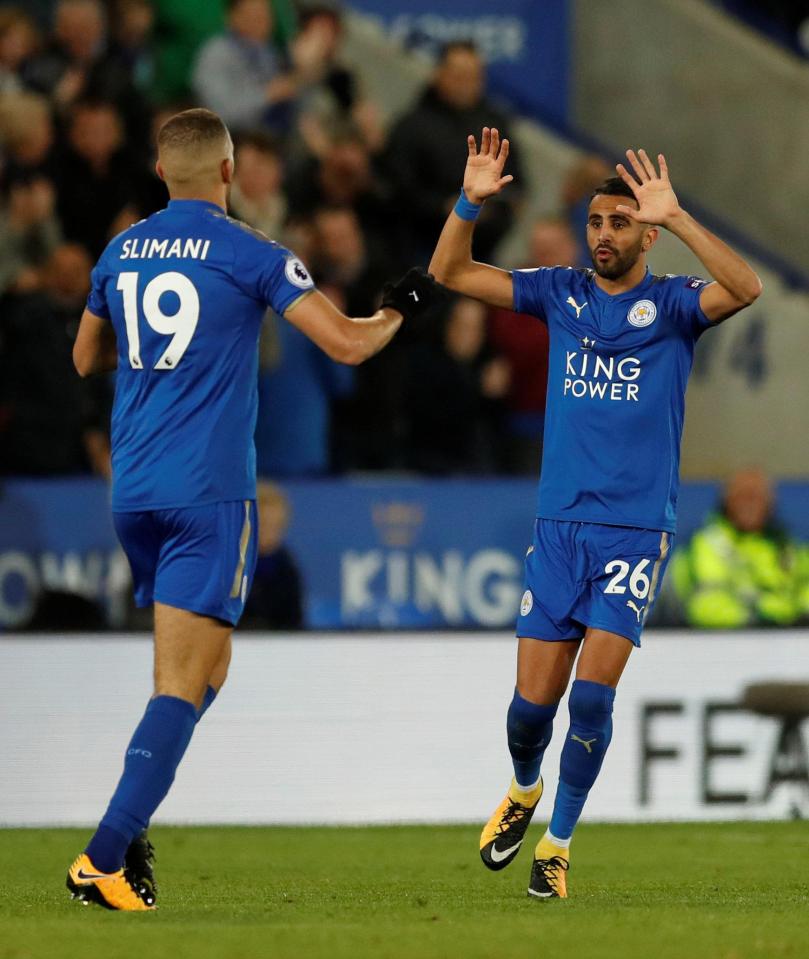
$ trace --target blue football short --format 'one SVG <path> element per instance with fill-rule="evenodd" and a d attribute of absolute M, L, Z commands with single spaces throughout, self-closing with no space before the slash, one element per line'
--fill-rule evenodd
<path fill-rule="evenodd" d="M 598 524 L 537 519 L 532 544 L 525 559 L 525 585 L 517 625 L 517 636 L 553 641 L 581 639 L 588 626 L 609 631 L 625 637 L 639 647 L 642 629 L 660 588 L 673 543 L 673 535 L 667 532 Z"/>
<path fill-rule="evenodd" d="M 257 530 L 255 500 L 222 502 L 202 506 L 137 512 L 117 512 L 113 514 L 115 529 L 132 569 L 136 605 L 142 607 L 157 602 L 218 619 L 236 625 L 243 611 L 255 568 L 257 548 Z"/>

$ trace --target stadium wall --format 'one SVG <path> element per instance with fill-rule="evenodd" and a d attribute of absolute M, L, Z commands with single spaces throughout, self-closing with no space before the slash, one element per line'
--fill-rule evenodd
<path fill-rule="evenodd" d="M 514 678 L 514 639 L 504 634 L 408 635 L 237 638 L 229 682 L 197 731 L 172 791 L 156 821 L 210 823 L 335 823 L 481 821 L 488 816 L 510 778 L 504 724 Z M 807 635 L 796 632 L 735 634 L 650 634 L 633 658 L 616 700 L 614 737 L 601 777 L 586 810 L 587 819 L 611 821 L 778 818 L 806 802 L 809 789 L 806 766 L 763 798 L 772 770 L 789 776 L 789 758 L 778 749 L 779 723 L 740 710 L 739 701 L 746 684 L 765 679 L 809 679 Z M 0 825 L 90 824 L 99 817 L 120 773 L 123 747 L 150 693 L 151 647 L 143 635 L 106 638 L 10 637 L 0 641 L 0 724 L 3 731 L 3 775 L 0 787 Z M 546 782 L 555 783 L 563 734 L 558 728 L 545 762 Z"/>
<path fill-rule="evenodd" d="M 584 0 L 573 0 L 572 109 L 575 126 L 620 153 L 630 145 L 666 154 L 673 177 L 701 204 L 748 233 L 804 273 L 809 257 L 809 237 L 799 212 L 809 207 L 809 184 L 802 159 L 809 149 L 809 112 L 799 107 L 809 99 L 809 65 L 700 0 L 631 0 L 618 4 L 599 4 Z"/>

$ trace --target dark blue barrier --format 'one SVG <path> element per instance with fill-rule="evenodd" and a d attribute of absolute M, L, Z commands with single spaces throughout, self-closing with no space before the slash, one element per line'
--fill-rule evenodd
<path fill-rule="evenodd" d="M 314 628 L 511 627 L 522 588 L 522 560 L 530 539 L 536 488 L 534 480 L 363 480 L 355 479 L 286 483 L 294 514 L 287 541 L 300 566 L 305 585 L 307 624 Z M 98 480 L 12 480 L 0 486 L 0 627 L 11 628 L 28 618 L 33 597 L 40 588 L 63 589 L 104 601 L 113 622 L 121 624 L 128 596 L 126 563 L 118 549 L 110 518 L 108 488 Z M 795 536 L 809 540 L 809 483 L 782 483 L 778 489 L 779 515 Z M 687 539 L 716 501 L 716 484 L 685 484 L 680 495 L 680 541 Z"/>
<path fill-rule="evenodd" d="M 432 52 L 443 43 L 454 40 L 473 40 L 482 52 L 489 66 L 490 90 L 525 112 L 540 116 L 558 125 L 564 125 L 568 118 L 570 41 L 568 0 L 502 0 L 495 5 L 485 0 L 467 0 L 463 5 L 454 0 L 352 0 L 350 6 L 379 20 L 389 34 L 411 49 L 426 49 Z"/>

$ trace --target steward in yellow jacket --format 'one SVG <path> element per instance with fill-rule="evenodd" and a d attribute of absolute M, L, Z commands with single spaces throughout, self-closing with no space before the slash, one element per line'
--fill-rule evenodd
<path fill-rule="evenodd" d="M 736 474 L 727 486 L 721 512 L 710 517 L 684 548 L 676 552 L 672 560 L 672 582 L 689 624 L 698 628 L 725 629 L 758 626 L 790 626 L 809 618 L 809 547 L 792 540 L 773 521 L 773 494 L 768 479 L 759 470 L 746 470 Z"/>

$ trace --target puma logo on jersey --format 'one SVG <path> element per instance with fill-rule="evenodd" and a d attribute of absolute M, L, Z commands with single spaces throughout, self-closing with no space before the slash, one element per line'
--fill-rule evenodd
<path fill-rule="evenodd" d="M 587 301 L 581 306 L 578 305 L 573 297 L 574 296 L 569 296 L 566 302 L 573 307 L 576 311 L 576 315 L 577 321 L 583 309 L 588 305 Z"/>
<path fill-rule="evenodd" d="M 629 607 L 636 613 L 638 623 L 640 623 L 642 614 L 646 607 L 645 606 L 638 607 L 632 600 L 628 600 L 626 604 Z"/>
<path fill-rule="evenodd" d="M 413 297 L 415 302 L 419 302 L 419 298 L 416 291 L 411 291 L 408 295 Z"/>
<path fill-rule="evenodd" d="M 591 754 L 592 752 L 592 743 L 597 742 L 597 737 L 587 740 L 582 739 L 575 734 L 571 734 L 571 740 L 578 742 L 583 745 L 588 753 Z"/>

